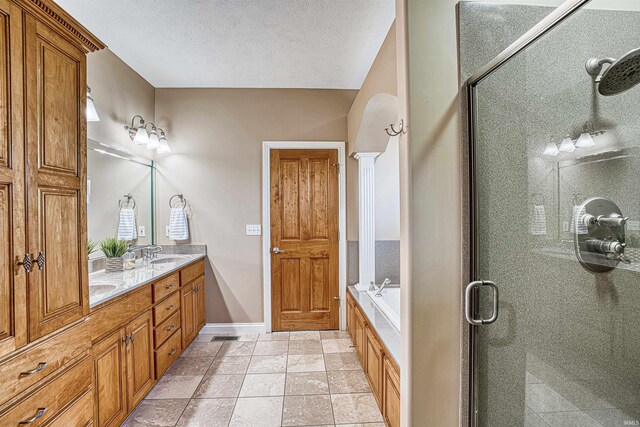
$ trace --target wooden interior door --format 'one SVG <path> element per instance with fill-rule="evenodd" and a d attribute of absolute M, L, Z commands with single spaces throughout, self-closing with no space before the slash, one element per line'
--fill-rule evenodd
<path fill-rule="evenodd" d="M 125 330 L 122 328 L 101 341 L 93 347 L 94 368 L 95 382 L 95 419 L 98 427 L 104 427 L 119 426 L 127 415 L 127 407 L 126 392 L 127 388 L 126 377 Z"/>
<path fill-rule="evenodd" d="M 0 0 L 0 249 L 0 357 L 25 345 L 27 341 L 27 327 L 26 270 L 15 263 L 23 260 L 26 250 L 24 178 L 23 99 L 22 24 L 22 11 L 13 3 L 6 0 Z"/>
<path fill-rule="evenodd" d="M 150 310 L 130 323 L 126 328 L 125 333 L 129 338 L 129 342 L 126 348 L 127 360 L 127 385 L 128 407 L 130 409 L 134 408 L 138 403 L 150 390 L 153 385 L 154 377 L 153 325 L 151 312 Z"/>
<path fill-rule="evenodd" d="M 318 330 L 337 329 L 339 325 L 339 288 L 338 217 L 339 213 L 338 196 L 338 150 L 271 150 L 270 166 L 271 258 L 272 329 L 276 331 L 299 330 Z"/>
<path fill-rule="evenodd" d="M 28 214 L 30 252 L 37 258 L 41 253 L 44 261 L 29 274 L 29 339 L 32 341 L 83 317 L 89 310 L 87 267 L 86 208 L 86 121 L 85 117 L 86 91 L 86 58 L 84 52 L 34 18 L 27 16 L 25 23 L 27 110 Z"/>

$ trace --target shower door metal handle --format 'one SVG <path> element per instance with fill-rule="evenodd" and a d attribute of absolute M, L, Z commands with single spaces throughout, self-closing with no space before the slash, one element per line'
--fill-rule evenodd
<path fill-rule="evenodd" d="M 493 323 L 498 319 L 499 305 L 499 291 L 497 286 L 494 282 L 490 281 L 478 280 L 480 281 L 474 281 L 468 284 L 465 291 L 465 317 L 468 322 L 473 325 L 484 325 Z M 493 312 L 490 318 L 484 319 L 476 319 L 474 316 L 472 302 L 472 294 L 475 289 L 483 286 L 487 286 L 491 287 L 493 295 Z"/>

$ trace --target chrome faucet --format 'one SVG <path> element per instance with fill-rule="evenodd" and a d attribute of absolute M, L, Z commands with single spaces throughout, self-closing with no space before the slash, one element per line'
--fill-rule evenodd
<path fill-rule="evenodd" d="M 391 282 L 389 278 L 385 278 L 385 279 L 381 285 L 381 286 L 376 289 L 378 289 L 376 294 L 375 295 L 376 297 L 380 297 L 382 296 L 382 292 L 386 285 L 390 284 Z"/>
<path fill-rule="evenodd" d="M 143 256 L 143 260 L 146 261 L 157 258 L 158 253 L 162 251 L 164 249 L 160 246 L 156 245 L 150 245 L 142 248 Z"/>

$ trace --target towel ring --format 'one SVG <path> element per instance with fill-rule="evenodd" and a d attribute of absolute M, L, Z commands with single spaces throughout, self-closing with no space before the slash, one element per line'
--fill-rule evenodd
<path fill-rule="evenodd" d="M 537 198 L 535 197 L 540 197 L 542 200 L 542 205 L 545 205 L 545 198 L 543 194 L 539 193 L 532 193 L 531 195 L 532 199 Z M 535 204 L 535 199 L 534 202 Z"/>
<path fill-rule="evenodd" d="M 135 200 L 131 194 L 127 194 L 123 196 L 123 197 L 127 199 L 124 203 L 124 204 L 128 204 L 132 202 L 133 202 L 132 210 L 133 209 L 135 209 L 137 205 L 137 204 Z M 123 201 L 121 198 L 118 202 L 119 208 L 122 209 L 123 207 Z"/>
<path fill-rule="evenodd" d="M 170 208 L 174 208 L 173 203 L 174 198 L 178 197 L 177 198 L 182 202 L 182 207 L 183 211 L 186 207 L 187 206 L 187 202 L 183 195 L 184 194 L 176 194 L 170 198 L 169 203 Z"/>

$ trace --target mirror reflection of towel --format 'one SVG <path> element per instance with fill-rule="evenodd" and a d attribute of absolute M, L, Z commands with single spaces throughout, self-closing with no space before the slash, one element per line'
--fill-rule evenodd
<path fill-rule="evenodd" d="M 189 236 L 187 214 L 183 208 L 171 208 L 170 214 L 169 227 L 169 239 L 174 240 L 188 240 Z"/>
<path fill-rule="evenodd" d="M 547 235 L 546 215 L 544 205 L 534 205 L 533 208 L 530 226 L 530 235 Z"/>
<path fill-rule="evenodd" d="M 118 229 L 117 236 L 118 234 L 118 240 L 124 240 L 129 241 L 137 239 L 136 223 L 135 216 L 135 212 L 133 208 L 121 208 L 120 211 Z"/>

